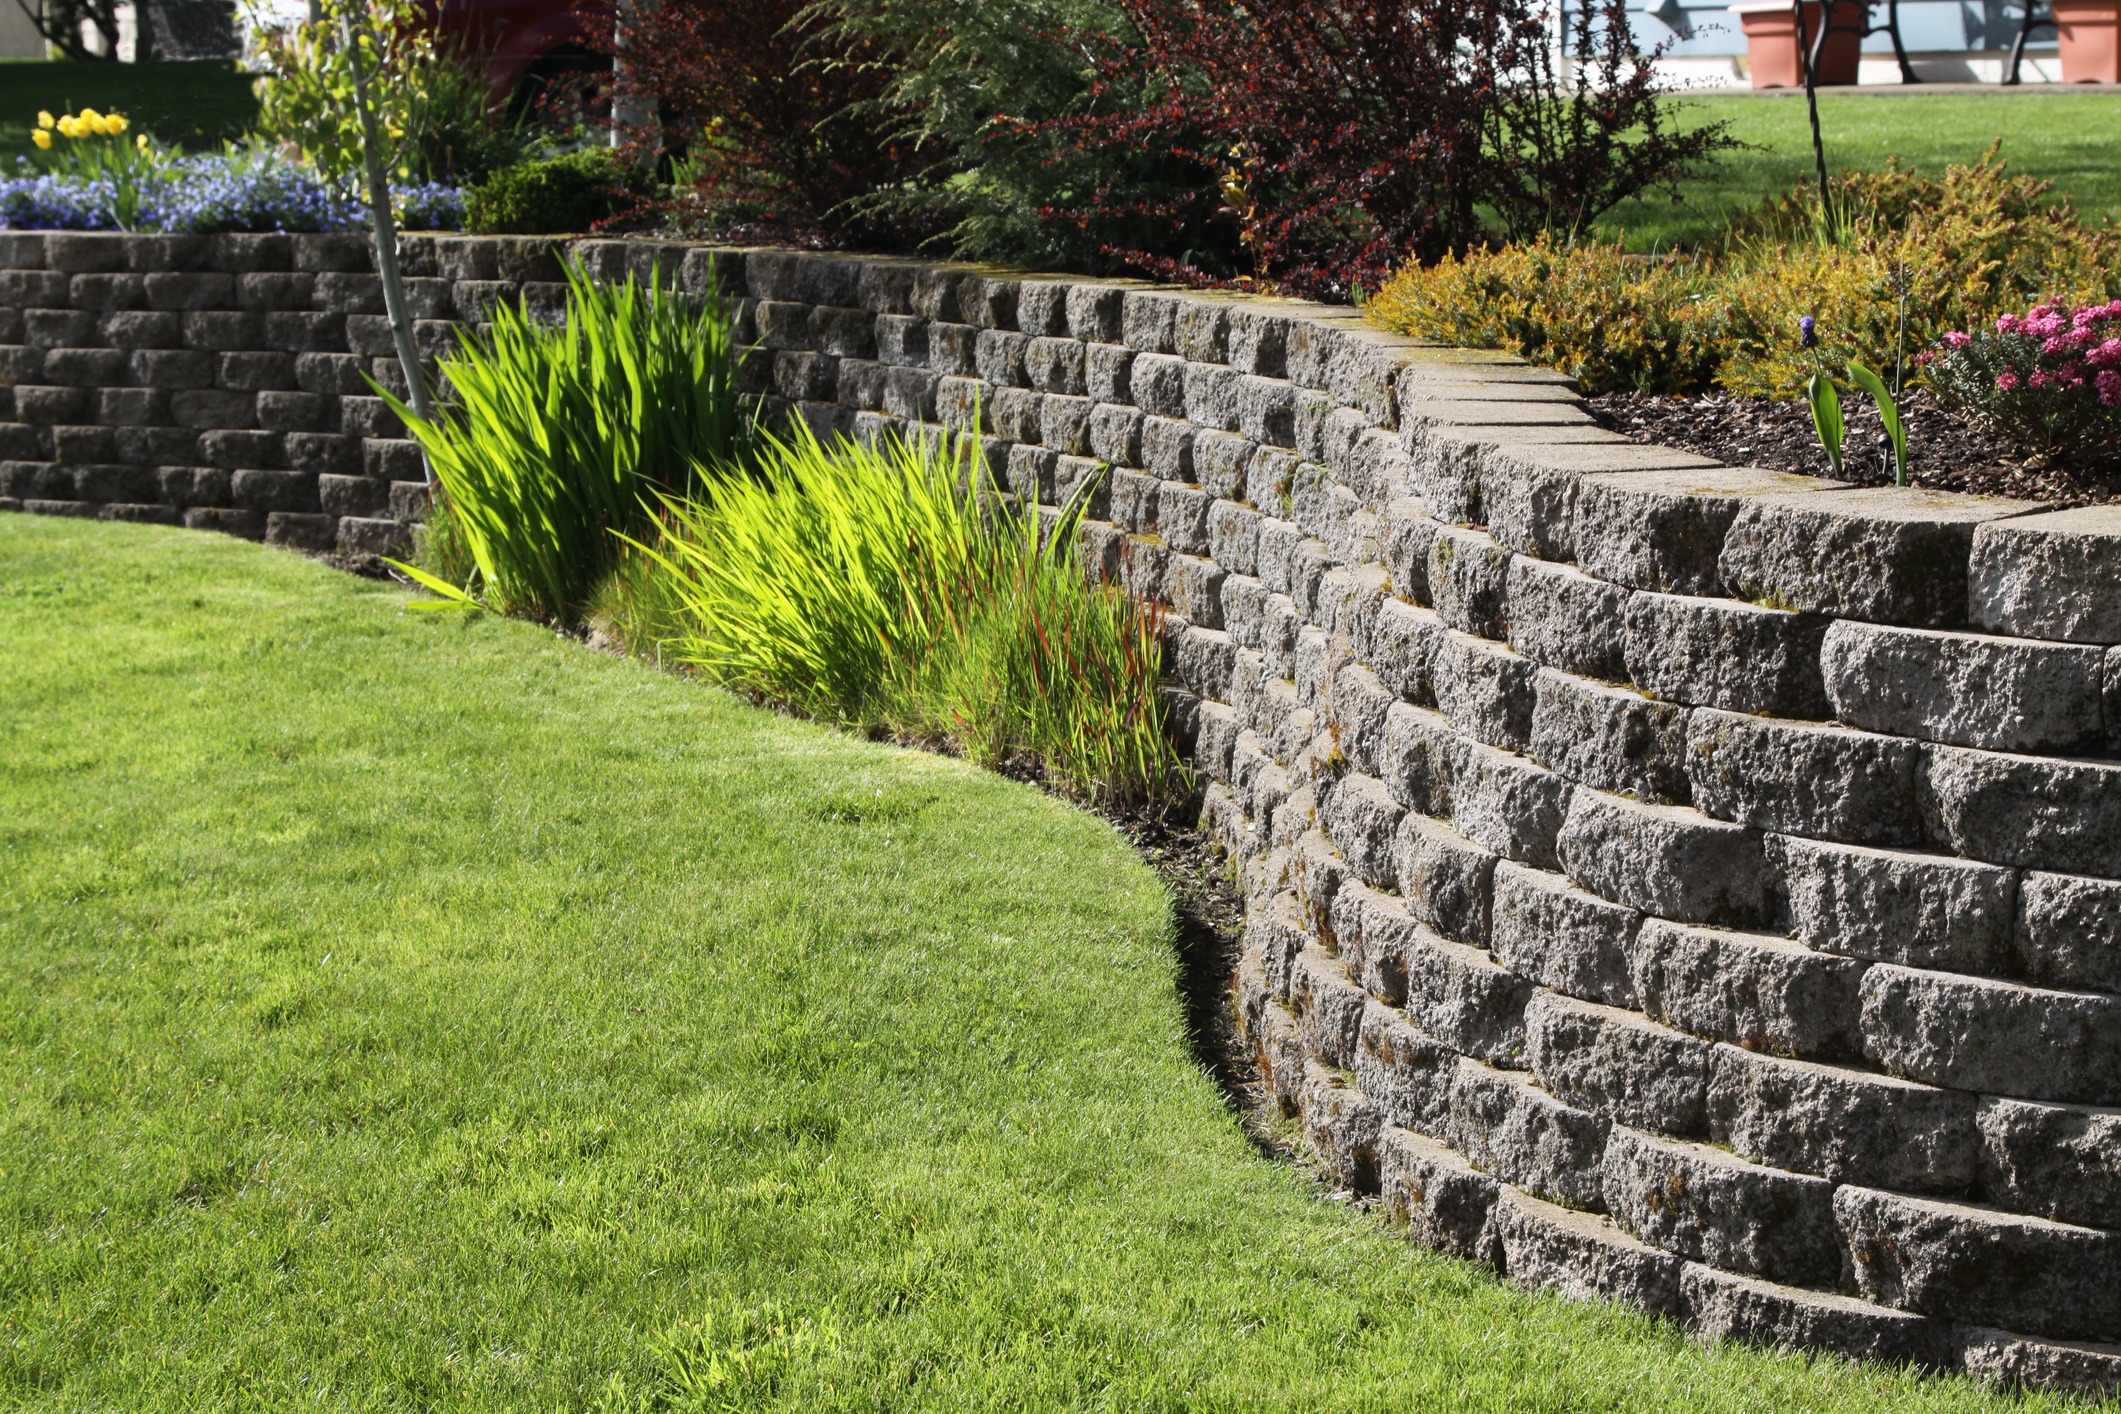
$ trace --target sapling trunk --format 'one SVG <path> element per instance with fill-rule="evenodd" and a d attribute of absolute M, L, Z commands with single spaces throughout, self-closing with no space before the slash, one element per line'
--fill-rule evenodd
<path fill-rule="evenodd" d="M 421 421 L 432 423 L 433 410 L 413 335 L 407 299 L 397 255 L 397 236 L 379 127 L 369 93 L 369 77 L 361 40 L 367 36 L 365 22 L 358 33 L 352 16 L 360 0 L 343 0 L 339 16 L 343 42 L 347 45 L 356 114 L 362 130 L 369 202 L 378 273 L 382 284 L 385 306 L 399 362 L 409 390 L 408 402 Z M 435 488 L 435 469 L 422 453 L 430 492 Z"/>
<path fill-rule="evenodd" d="M 1804 0 L 1792 0 L 1798 50 L 1806 97 L 1822 220 L 1830 244 L 1839 244 L 1839 232 L 1833 208 L 1816 93 L 1815 48 L 1806 35 L 1804 20 Z M 1832 0 L 1821 0 L 1819 47 L 1823 49 L 1826 28 L 1830 20 Z"/>

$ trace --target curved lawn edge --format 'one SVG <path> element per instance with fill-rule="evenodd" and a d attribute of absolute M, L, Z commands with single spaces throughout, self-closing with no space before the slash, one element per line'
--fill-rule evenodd
<path fill-rule="evenodd" d="M 1671 1327 L 1619 1311 L 1518 1294 L 1481 1271 L 1398 1243 L 1369 1214 L 1322 1201 L 1305 1173 L 1257 1157 L 1187 1049 L 1162 888 L 1105 823 L 997 776 L 787 719 L 519 623 L 407 611 L 403 592 L 252 545 L 154 528 L 0 517 L 0 1079 L 0 1400 L 57 1408 L 317 1404 L 327 1407 L 1250 1408 L 1977 1408 L 1996 1399 L 1976 1386 L 1743 1349 L 1702 1349 Z"/>

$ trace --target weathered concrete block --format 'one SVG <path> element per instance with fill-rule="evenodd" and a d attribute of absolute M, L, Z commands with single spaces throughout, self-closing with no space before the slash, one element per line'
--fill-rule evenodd
<path fill-rule="evenodd" d="M 1435 609 L 1453 628 L 1485 638 L 1500 639 L 1505 635 L 1507 582 L 1510 556 L 1482 532 L 1440 525 L 1428 541 L 1426 580 Z"/>
<path fill-rule="evenodd" d="M 1518 449 L 1538 451 L 1561 447 L 1594 447 L 1610 450 L 1635 446 L 1625 437 L 1590 426 L 1488 426 L 1431 427 L 1418 435 L 1418 445 L 1411 448 L 1414 490 L 1441 518 L 1454 523 L 1482 523 L 1490 518 L 1484 504 L 1482 481 L 1486 465 L 1499 453 Z"/>
<path fill-rule="evenodd" d="M 1389 503 L 1383 515 L 1384 562 L 1396 592 L 1412 603 L 1426 606 L 1432 604 L 1432 591 L 1429 579 L 1429 560 L 1433 543 L 1444 526 L 1428 514 L 1424 504 L 1409 497 Z"/>
<path fill-rule="evenodd" d="M 1246 375 L 1239 379 L 1236 396 L 1238 431 L 1248 439 L 1261 444 L 1293 449 L 1296 444 L 1295 422 L 1297 389 L 1285 380 L 1277 377 Z"/>
<path fill-rule="evenodd" d="M 1188 361 L 1183 367 L 1184 416 L 1201 427 L 1234 432 L 1238 425 L 1238 399 L 1241 374 L 1226 365 Z"/>
<path fill-rule="evenodd" d="M 2054 986 L 2094 988 L 2121 993 L 2121 882 L 2037 872 L 2023 876 L 2013 950 L 2019 971 L 2028 979 Z"/>
<path fill-rule="evenodd" d="M 1965 1192 L 1975 1178 L 1974 1096 L 1856 1069 L 1763 1055 L 1721 1043 L 1713 1049 L 1708 1104 L 1711 1137 L 1755 1161 L 1847 1183 L 1862 1183 L 1918 1192 L 1954 1194 Z"/>
<path fill-rule="evenodd" d="M 1206 430 L 1197 433 L 1193 442 L 1194 476 L 1215 496 L 1230 499 L 1242 499 L 1249 462 L 1256 449 L 1251 441 L 1232 433 Z"/>
<path fill-rule="evenodd" d="M 1680 595 L 1713 596 L 1724 591 L 1719 565 L 1725 538 L 1740 511 L 1770 497 L 1835 489 L 1840 483 L 1755 469 L 1710 467 L 1698 470 L 1604 473 L 1583 477 L 1578 484 L 1573 535 L 1577 561 L 1591 574 L 1632 588 Z"/>
<path fill-rule="evenodd" d="M 926 367 L 928 359 L 928 321 L 914 316 L 888 313 L 877 316 L 874 325 L 876 361 L 890 366 Z"/>
<path fill-rule="evenodd" d="M 1408 914 L 1443 937 L 1480 948 L 1488 945 L 1490 936 L 1490 898 L 1497 857 L 1439 820 L 1411 810 L 1401 820 L 1394 840 L 1394 868 Z"/>
<path fill-rule="evenodd" d="M 1988 522 L 1976 530 L 1971 554 L 1969 588 L 1972 620 L 1980 627 L 2015 636 L 2104 644 L 2121 643 L 2121 507 L 2097 506 Z"/>
<path fill-rule="evenodd" d="M 1508 641 L 1517 651 L 1544 666 L 1592 678 L 1617 681 L 1626 677 L 1625 654 L 1626 607 L 1631 592 L 1584 574 L 1574 568 L 1518 554 L 1510 557 L 1504 597 Z"/>
<path fill-rule="evenodd" d="M 335 549 L 337 542 L 337 522 L 331 517 L 323 514 L 281 511 L 273 511 L 266 515 L 265 541 L 269 544 L 319 553 Z"/>
<path fill-rule="evenodd" d="M 1469 1260 L 1496 1260 L 1501 1255 L 1492 1238 L 1489 1220 L 1501 1188 L 1495 1179 L 1477 1171 L 1447 1147 L 1411 1130 L 1394 1125 L 1383 1130 L 1379 1142 L 1380 1193 L 1387 1220 L 1404 1230 L 1408 1238 L 1428 1248 Z"/>
<path fill-rule="evenodd" d="M 2019 1097 L 2103 1105 L 2121 1104 L 2121 996 L 2037 988 L 2016 983 L 1879 964 L 1865 975 L 1862 986 L 1862 1024 L 1867 1055 L 1892 1073 L 1964 1090 Z"/>
<path fill-rule="evenodd" d="M 1689 1262 L 1681 1275 L 1681 1292 L 1691 1326 L 1705 1337 L 1799 1350 L 1830 1350 L 1861 1360 L 1939 1368 L 1950 1366 L 1949 1327 L 1941 1321 L 1832 1293 L 1797 1288 L 1738 1275 Z"/>
<path fill-rule="evenodd" d="M 1195 482 L 1191 450 L 1198 431 L 1189 423 L 1176 419 L 1152 415 L 1144 418 L 1141 433 L 1141 453 L 1143 469 L 1163 479 L 1188 483 Z"/>
<path fill-rule="evenodd" d="M 1694 802 L 1705 814 L 1747 825 L 1852 843 L 1883 845 L 1921 843 L 1925 833 L 1920 792 L 1920 747 L 1902 738 L 1701 708 L 1688 721 L 1685 763 Z"/>
<path fill-rule="evenodd" d="M 1438 707 L 1457 730 L 1471 739 L 1511 751 L 1522 751 L 1529 742 L 1535 698 L 1533 682 L 1537 666 L 1503 644 L 1448 629 L 1434 640 L 1429 679 Z"/>
<path fill-rule="evenodd" d="M 2108 1396 L 2121 1387 L 2121 1346 L 2049 1340 L 1984 1327 L 1960 1326 L 1955 1331 L 1954 1361 L 1969 1376 L 2000 1386 L 2095 1397 Z"/>
<path fill-rule="evenodd" d="M 1828 620 L 1715 598 L 1639 593 L 1628 600 L 1624 646 L 1628 676 L 1644 690 L 1687 704 L 1804 718 L 1826 717 L 1827 703 L 1819 660 L 1820 644 L 1829 626 Z"/>
<path fill-rule="evenodd" d="M 1428 1134 L 1440 1133 L 1448 1119 L 1451 1084 L 1459 1057 L 1455 1051 L 1423 1033 L 1397 1011 L 1374 1000 L 1367 1002 L 1360 1030 L 1354 1071 L 1360 1088 L 1372 1100 L 1388 1123 Z"/>
<path fill-rule="evenodd" d="M 1448 747 L 1449 816 L 1462 834 L 1502 856 L 1543 869 L 1559 868 L 1558 836 L 1570 808 L 1573 787 L 1567 779 L 1513 753 L 1452 734 Z"/>
<path fill-rule="evenodd" d="M 1925 812 L 1932 836 L 1959 853 L 1984 861 L 2058 872 L 2121 876 L 2121 765 L 1993 753 L 1942 745 L 1926 749 L 1924 764 Z"/>
<path fill-rule="evenodd" d="M 1610 1122 L 1594 1114 L 1570 1106 L 1539 1088 L 1528 1074 L 1498 1069 L 1461 1057 L 1452 1076 L 1444 1140 L 1473 1165 L 1507 1183 L 1571 1207 L 1597 1212 L 1604 1204 L 1599 1168 Z"/>
<path fill-rule="evenodd" d="M 328 474 L 317 477 L 317 494 L 323 512 L 334 517 L 379 517 L 389 508 L 390 483 L 363 476 Z"/>
<path fill-rule="evenodd" d="M 1835 1192 L 1834 1206 L 1859 1289 L 1868 1299 L 1924 1314 L 2066 1338 L 2111 1339 L 2121 1335 L 2121 1235 L 1979 1208 L 1849 1186 Z"/>
<path fill-rule="evenodd" d="M 1585 1212 L 1574 1212 L 1506 1188 L 1498 1196 L 1491 1218 L 1506 1277 L 1526 1289 L 1555 1291 L 1577 1300 L 1604 1299 L 1656 1314 L 1677 1315 L 1680 1309 L 1680 1259 L 1642 1244 L 1607 1220 Z"/>
<path fill-rule="evenodd" d="M 1377 1143 L 1384 1119 L 1375 1106 L 1337 1070 L 1328 1070 L 1314 1063 L 1306 1066 L 1300 1106 L 1305 1135 L 1325 1169 L 1360 1195 L 1377 1192 Z"/>
<path fill-rule="evenodd" d="M 2068 751 L 2102 745 L 2105 734 L 2102 707 L 2104 652 L 2100 647 L 1891 627 L 1842 620 L 1829 629 L 1820 652 L 1827 690 L 1837 716 L 1852 725 L 1935 741 L 2006 751 Z"/>
<path fill-rule="evenodd" d="M 1356 877 L 1373 888 L 1396 888 L 1396 869 L 1393 858 L 1394 836 L 1404 811 L 1381 782 L 1367 776 L 1351 773 L 1340 780 L 1322 803 L 1321 823 Z"/>
<path fill-rule="evenodd" d="M 1966 570 L 1977 526 L 2040 509 L 2036 504 L 1910 488 L 1867 488 L 1778 497 L 1748 505 L 1732 528 L 1721 560 L 1724 579 L 1736 594 L 1793 609 L 1890 624 L 1953 626 L 1966 621 Z"/>
<path fill-rule="evenodd" d="M 1982 1099 L 1976 1115 L 1982 1143 L 1978 1155 L 1980 1192 L 1991 1202 L 2007 1210 L 2108 1229 L 2121 1229 L 2121 1109 L 2047 1104 L 1999 1098 Z"/>
<path fill-rule="evenodd" d="M 1854 1059 L 1863 1053 L 1859 986 L 1868 964 L 1860 960 L 1833 956 L 1773 935 L 1707 929 L 1651 919 L 1636 934 L 1627 960 L 1640 1007 L 1649 1015 L 1679 1029 L 1758 1051 L 1822 1060 Z"/>
<path fill-rule="evenodd" d="M 1655 801 L 1684 803 L 1692 797 L 1686 766 L 1687 712 L 1677 705 L 1653 700 L 1630 688 L 1605 685 L 1543 667 L 1533 677 L 1535 700 L 1528 738 L 1528 754 L 1544 765 L 1593 788 Z M 1908 782 L 1912 793 L 1912 752 Z"/>
<path fill-rule="evenodd" d="M 1295 955 L 1289 974 L 1287 1003 L 1309 1056 L 1339 1069 L 1351 1068 L 1356 1052 L 1356 1040 L 1366 1000 L 1364 992 L 1349 977 L 1337 958 L 1316 943 Z"/>
<path fill-rule="evenodd" d="M 1432 665 L 1446 629 L 1439 615 L 1395 598 L 1381 601 L 1369 621 L 1368 631 L 1358 650 L 1389 689 L 1414 704 L 1433 702 Z"/>
<path fill-rule="evenodd" d="M 1831 1199 L 1833 1185 L 1826 1180 L 1764 1167 L 1708 1145 L 1664 1139 L 1616 1125 L 1609 1135 L 1602 1163 L 1602 1184 L 1607 1210 L 1624 1229 L 1656 1248 L 1721 1269 L 1799 1285 L 1832 1287 L 1839 1279 L 1842 1256 Z"/>
<path fill-rule="evenodd" d="M 1086 345 L 1072 338 L 1033 337 L 1025 347 L 1023 356 L 1025 375 L 1031 387 L 1050 393 L 1083 396 L 1089 391 L 1086 379 Z"/>
<path fill-rule="evenodd" d="M 1257 511 L 1228 499 L 1218 499 L 1209 508 L 1206 526 L 1210 556 L 1233 574 L 1251 575 L 1256 568 L 1260 523 L 1263 518 Z"/>
<path fill-rule="evenodd" d="M 1770 834 L 1765 850 L 1788 910 L 1792 934 L 1816 948 L 1859 958 L 1960 971 L 1994 973 L 2004 968 L 2010 953 L 2017 884 L 2015 871 L 1941 855 L 1913 854 Z"/>
<path fill-rule="evenodd" d="M 1107 403 L 1092 406 L 1087 425 L 1087 434 L 1091 453 L 1117 466 L 1132 467 L 1140 464 L 1140 435 L 1142 416 L 1138 409 Z"/>
<path fill-rule="evenodd" d="M 1633 909 L 1611 903 L 1580 889 L 1559 874 L 1506 862 L 1494 865 L 1489 943 L 1497 959 L 1524 976 L 1573 997 L 1624 1007 L 1637 1005 L 1628 962 L 1642 914 Z"/>
<path fill-rule="evenodd" d="M 1643 804 L 1586 788 L 1575 789 L 1557 841 L 1557 855 L 1565 872 L 1592 892 L 1653 914 L 1682 921 L 1749 925 L 1766 919 L 1769 879 L 1758 833 L 1684 807 Z"/>
<path fill-rule="evenodd" d="M 1544 989 L 1534 994 L 1524 1014 L 1530 1068 L 1543 1088 L 1564 1102 L 1619 1123 L 1679 1136 L 1706 1134 L 1708 1125 L 1706 1102 L 1711 1056 L 1709 1043 L 1665 1027 L 1635 1012 L 1574 999 Z"/>

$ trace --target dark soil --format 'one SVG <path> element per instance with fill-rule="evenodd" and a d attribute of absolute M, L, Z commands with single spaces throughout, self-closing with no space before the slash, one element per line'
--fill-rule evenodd
<path fill-rule="evenodd" d="M 1824 477 L 1832 474 L 1804 402 L 1712 395 L 1686 397 L 1618 392 L 1589 399 L 1590 409 L 1603 425 L 1637 440 L 1711 456 L 1726 463 Z M 2010 446 L 1938 405 L 1926 392 L 1917 389 L 1902 404 L 1909 432 L 1910 482 L 1916 486 L 1945 491 L 2009 497 L 2073 506 L 2121 501 L 2121 467 L 2075 468 L 2017 455 Z M 1851 395 L 1844 402 L 1847 431 L 1842 480 L 1864 485 L 1888 484 L 1891 479 L 1884 432 L 1876 409 L 1865 396 Z"/>

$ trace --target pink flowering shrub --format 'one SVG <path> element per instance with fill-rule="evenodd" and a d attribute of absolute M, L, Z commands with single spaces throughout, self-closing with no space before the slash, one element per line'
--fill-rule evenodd
<path fill-rule="evenodd" d="M 2081 462 L 2121 461 L 2121 300 L 2075 307 L 2039 304 L 2023 315 L 2003 314 L 1991 330 L 1945 333 L 1935 348 L 1921 357 L 1927 382 L 1946 402 L 2034 454 Z"/>

